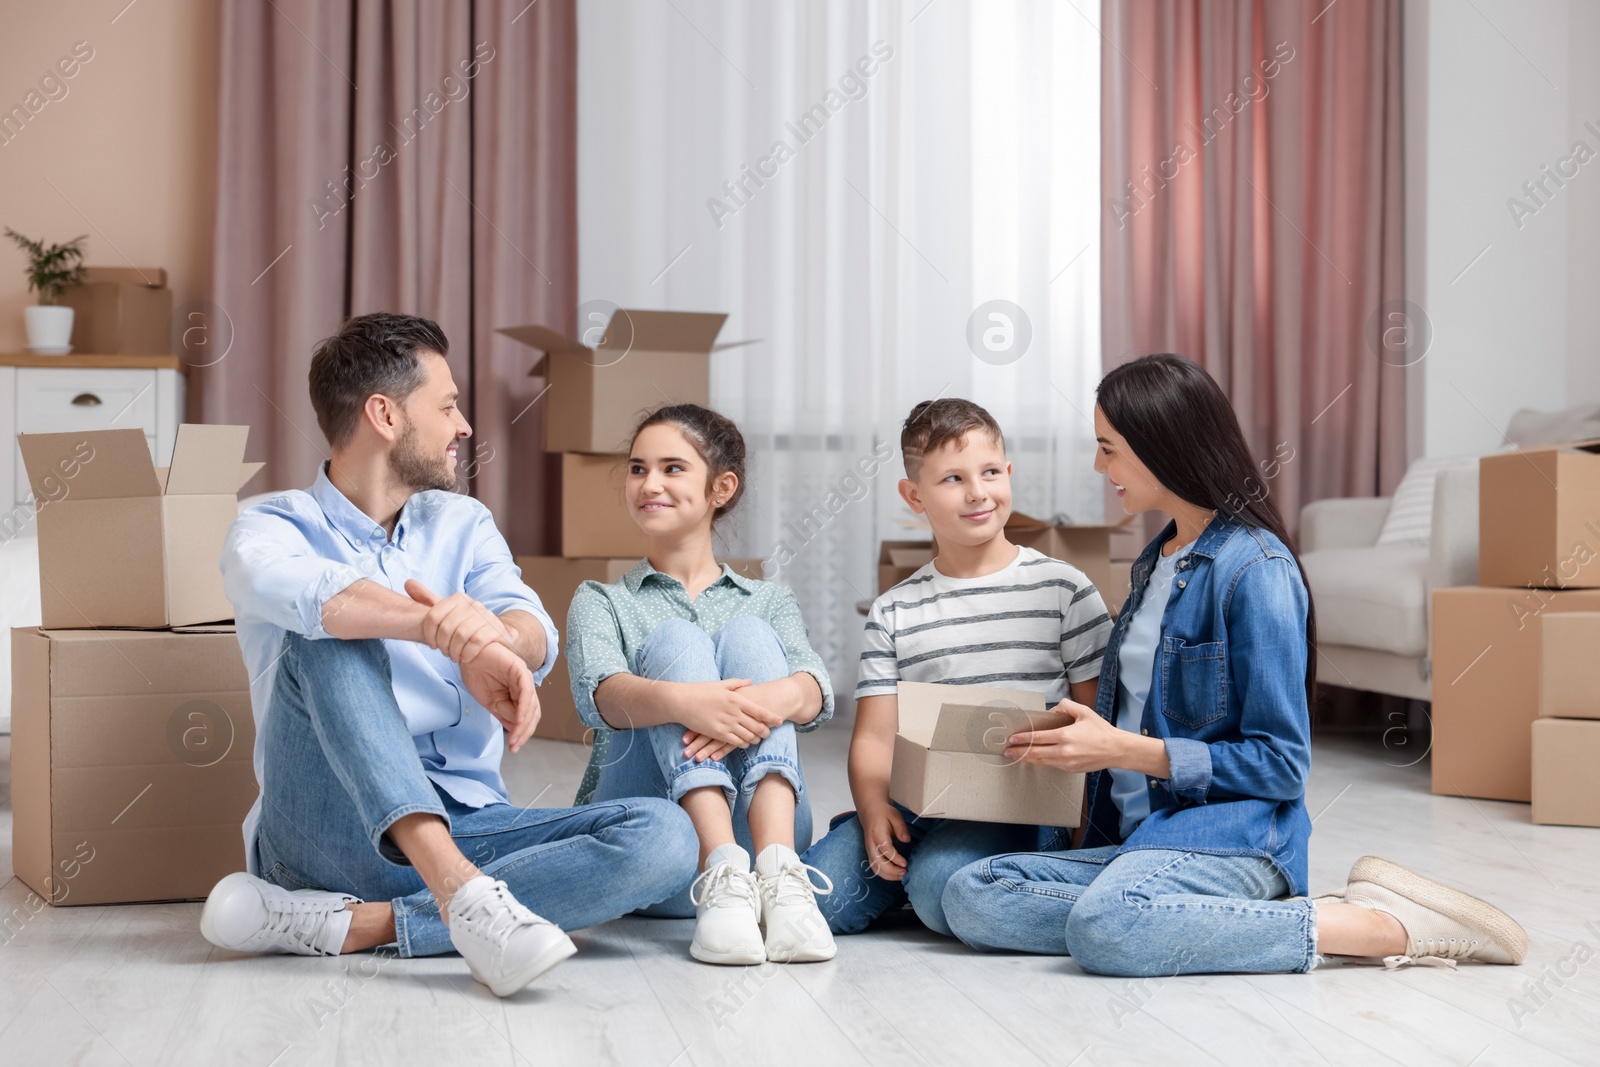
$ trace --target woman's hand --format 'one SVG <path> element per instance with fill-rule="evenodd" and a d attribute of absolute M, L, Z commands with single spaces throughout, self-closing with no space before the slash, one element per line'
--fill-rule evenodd
<path fill-rule="evenodd" d="M 1129 741 L 1147 740 L 1120 729 L 1099 716 L 1094 709 L 1070 700 L 1063 700 L 1052 710 L 1071 720 L 1065 725 L 1051 729 L 1016 733 L 1009 738 L 1003 755 L 1018 762 L 1043 764 L 1076 773 L 1083 773 L 1130 766 L 1126 760 Z"/>
<path fill-rule="evenodd" d="M 726 679 L 717 681 L 693 683 L 674 683 L 672 696 L 677 712 L 676 720 L 686 726 L 685 745 L 694 734 L 731 747 L 747 747 L 769 736 L 771 729 L 781 724 L 782 720 L 744 692 L 752 683 L 747 679 Z"/>

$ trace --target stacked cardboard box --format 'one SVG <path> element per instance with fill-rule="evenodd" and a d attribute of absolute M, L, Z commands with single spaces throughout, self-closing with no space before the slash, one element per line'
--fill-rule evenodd
<path fill-rule="evenodd" d="M 1593 769 L 1600 764 L 1600 655 L 1600 611 L 1552 615 L 1543 619 L 1538 717 L 1532 725 L 1532 822 L 1600 827 L 1600 780 Z"/>
<path fill-rule="evenodd" d="M 86 267 L 81 284 L 62 290 L 60 304 L 74 308 L 72 344 L 77 353 L 141 355 L 166 354 L 175 350 L 171 339 L 173 303 L 172 291 L 166 288 L 166 271 L 160 268 Z"/>
<path fill-rule="evenodd" d="M 606 322 L 585 322 L 581 339 L 541 325 L 502 328 L 499 332 L 543 352 L 530 374 L 546 379 L 544 449 L 562 455 L 562 513 L 560 557 L 518 557 L 524 582 L 537 592 L 558 628 L 565 631 L 567 611 L 578 586 L 585 580 L 616 582 L 648 551 L 648 540 L 634 521 L 623 494 L 629 447 L 634 427 L 645 413 L 668 403 L 710 404 L 710 354 L 752 342 L 716 343 L 726 314 L 616 309 Z M 542 715 L 537 737 L 584 742 L 589 733 L 576 716 L 563 654 L 539 691 Z M 761 560 L 726 559 L 740 574 L 761 578 Z"/>
<path fill-rule="evenodd" d="M 1580 776 L 1539 771 L 1543 786 L 1535 785 L 1535 737 L 1548 754 L 1551 742 L 1574 744 L 1587 732 L 1557 722 L 1539 726 L 1546 636 L 1567 633 L 1567 615 L 1600 612 L 1600 442 L 1583 442 L 1494 455 L 1480 459 L 1480 513 L 1479 586 L 1435 590 L 1432 608 L 1432 787 L 1433 793 L 1528 802 L 1540 791 L 1545 812 L 1558 810 L 1557 797 L 1569 794 Z"/>
<path fill-rule="evenodd" d="M 18 877 L 51 904 L 95 904 L 202 898 L 223 874 L 244 868 L 241 824 L 257 792 L 251 759 L 255 735 L 247 679 L 217 563 L 236 508 L 236 491 L 261 465 L 243 463 L 247 427 L 185 425 L 179 428 L 170 468 L 154 468 L 145 436 L 137 429 L 19 436 L 20 449 L 37 503 L 43 626 L 13 629 L 13 857 Z"/>

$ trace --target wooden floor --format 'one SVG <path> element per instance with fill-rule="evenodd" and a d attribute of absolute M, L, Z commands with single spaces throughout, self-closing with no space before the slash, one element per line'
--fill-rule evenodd
<path fill-rule="evenodd" d="M 1308 975 L 1189 977 L 1135 982 L 1087 976 L 1071 960 L 976 954 L 904 922 L 843 941 L 829 964 L 735 969 L 698 965 L 687 956 L 690 922 L 626 919 L 576 935 L 581 953 L 529 990 L 503 1002 L 471 982 L 460 959 L 240 957 L 211 948 L 198 933 L 199 904 L 45 909 L 0 946 L 0 1064 L 591 1064 L 654 1065 L 796 1063 L 949 1064 L 1449 1064 L 1457 1067 L 1600 1061 L 1600 831 L 1532 826 L 1525 805 L 1433 797 L 1425 764 L 1396 768 L 1383 748 L 1335 738 L 1318 742 L 1308 800 L 1317 824 L 1310 867 L 1314 892 L 1342 884 L 1350 863 L 1368 851 L 1394 858 L 1506 906 L 1530 931 L 1531 958 L 1522 968 L 1401 969 L 1335 963 Z M 507 767 L 514 800 L 571 797 L 583 766 L 582 748 L 539 741 Z M 839 722 L 805 739 L 805 758 L 819 825 L 848 804 L 843 761 L 849 725 Z M 0 914 L 24 905 L 29 891 L 11 875 L 9 802 L 0 814 Z M 9 738 L 0 738 L 0 775 L 9 772 Z"/>

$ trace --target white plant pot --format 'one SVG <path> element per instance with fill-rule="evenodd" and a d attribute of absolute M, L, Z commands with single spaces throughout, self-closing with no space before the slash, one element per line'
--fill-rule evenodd
<path fill-rule="evenodd" d="M 37 352 L 62 353 L 69 352 L 74 318 L 74 309 L 69 306 L 26 306 L 24 313 L 29 348 Z"/>

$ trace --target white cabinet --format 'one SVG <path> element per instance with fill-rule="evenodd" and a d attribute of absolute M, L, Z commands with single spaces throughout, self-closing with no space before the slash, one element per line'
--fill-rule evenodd
<path fill-rule="evenodd" d="M 49 433 L 137 427 L 144 432 L 156 467 L 168 466 L 184 402 L 184 378 L 176 357 L 71 357 L 0 356 L 0 435 L 10 453 L 8 461 L 0 464 L 0 504 L 9 510 L 30 505 L 30 488 L 16 441 L 18 433 Z"/>

